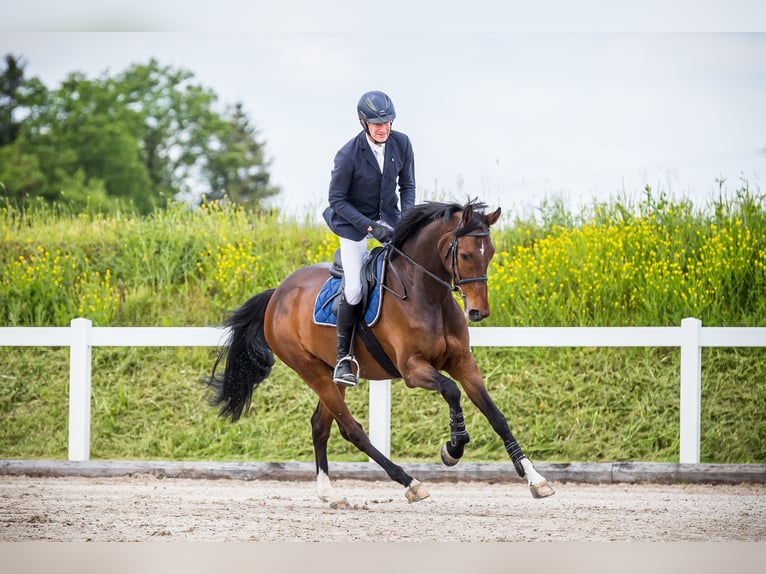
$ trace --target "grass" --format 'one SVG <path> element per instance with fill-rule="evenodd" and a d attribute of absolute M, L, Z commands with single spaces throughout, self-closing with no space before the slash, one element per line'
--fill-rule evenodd
<path fill-rule="evenodd" d="M 609 461 L 614 460 L 677 461 L 679 426 L 678 383 L 679 357 L 676 349 L 584 349 L 476 349 L 477 356 L 484 369 L 488 388 L 530 458 L 549 461 Z M 273 373 L 256 391 L 250 413 L 235 425 L 221 419 L 206 402 L 207 391 L 200 381 L 211 367 L 215 349 L 96 349 L 93 358 L 91 454 L 92 459 L 276 461 L 313 459 L 309 421 L 317 398 L 294 373 L 278 362 Z M 67 458 L 67 407 L 68 351 L 60 349 L 1 349 L 0 358 L 7 367 L 0 386 L 0 458 Z M 766 391 L 766 350 L 706 349 L 703 366 L 702 460 L 709 462 L 766 463 L 766 423 L 763 416 Z M 391 452 L 397 460 L 438 461 L 438 450 L 449 434 L 447 407 L 437 393 L 407 389 L 400 381 L 392 384 L 392 419 Z M 502 461 L 507 459 L 499 440 L 475 406 L 463 402 L 471 441 L 466 451 L 465 461 Z M 347 393 L 349 405 L 362 425 L 368 422 L 368 389 L 365 383 Z M 332 460 L 362 461 L 367 459 L 334 433 L 330 445 Z"/>
<path fill-rule="evenodd" d="M 617 200 L 593 205 L 575 215 L 558 203 L 545 204 L 534 217 L 518 218 L 493 232 L 497 253 L 490 270 L 491 325 L 678 325 L 684 316 L 697 316 L 706 325 L 766 325 L 766 211 L 763 197 L 745 187 L 730 197 L 721 197 L 704 208 L 650 194 L 636 205 Z M 141 218 L 130 214 L 72 214 L 61 208 L 42 208 L 27 213 L 0 206 L 0 325 L 68 325 L 72 317 L 87 316 L 97 325 L 214 325 L 252 294 L 276 284 L 298 267 L 330 259 L 338 241 L 325 228 L 276 216 L 254 216 L 237 209 L 212 207 L 198 212 L 172 209 Z M 546 461 L 678 460 L 678 349 L 480 349 L 475 350 L 491 393 L 529 457 Z M 250 414 L 235 425 L 218 418 L 199 381 L 210 371 L 217 350 L 192 348 L 98 348 L 93 350 L 92 459 L 259 460 L 313 460 L 309 421 L 317 399 L 290 369 L 278 362 L 271 377 L 258 388 Z M 0 352 L 0 458 L 67 458 L 68 349 L 1 347 Z M 702 461 L 766 463 L 766 349 L 723 349 L 705 349 L 703 356 Z M 437 394 L 408 389 L 400 382 L 393 384 L 391 451 L 396 460 L 437 461 L 439 448 L 449 435 L 447 407 Z M 471 441 L 465 453 L 468 461 L 507 461 L 498 438 L 472 404 L 464 406 Z M 332 460 L 367 460 L 334 431 L 330 445 Z M 347 394 L 352 411 L 366 425 L 368 389 L 365 383 Z"/>

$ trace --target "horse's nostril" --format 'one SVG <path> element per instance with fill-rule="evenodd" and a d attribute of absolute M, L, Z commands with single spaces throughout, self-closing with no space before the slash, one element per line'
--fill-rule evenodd
<path fill-rule="evenodd" d="M 474 309 L 471 309 L 468 314 L 470 320 L 474 322 L 476 322 L 481 321 L 484 317 L 482 313 L 478 310 Z"/>

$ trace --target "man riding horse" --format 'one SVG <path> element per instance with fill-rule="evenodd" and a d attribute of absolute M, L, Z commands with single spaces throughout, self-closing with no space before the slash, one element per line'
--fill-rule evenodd
<path fill-rule="evenodd" d="M 512 433 L 506 419 L 489 394 L 470 346 L 468 321 L 479 322 L 490 315 L 487 271 L 495 251 L 490 232 L 502 213 L 500 208 L 487 214 L 486 205 L 474 199 L 465 204 L 431 202 L 415 205 L 414 161 L 411 143 L 406 135 L 390 130 L 395 108 L 386 94 L 376 91 L 364 93 L 356 107 L 364 130 L 337 152 L 329 190 L 329 207 L 323 212 L 328 225 L 339 237 L 345 283 L 337 314 L 337 341 L 327 337 L 327 326 L 311 320 L 321 290 L 333 266 L 322 262 L 294 271 L 276 287 L 253 296 L 225 320 L 231 332 L 206 381 L 215 392 L 210 402 L 221 407 L 219 413 L 235 422 L 249 408 L 253 391 L 269 376 L 276 355 L 312 389 L 319 399 L 310 421 L 317 473 L 317 495 L 334 508 L 348 508 L 348 501 L 331 486 L 327 445 L 334 422 L 344 438 L 382 467 L 390 479 L 404 486 L 408 502 L 425 500 L 430 495 L 424 485 L 378 449 L 351 412 L 345 400 L 346 389 L 357 384 L 358 379 L 376 380 L 397 374 L 407 387 L 437 391 L 449 407 L 449 439 L 440 449 L 441 461 L 449 467 L 459 463 L 470 440 L 461 402 L 461 389 L 487 420 L 500 439 L 518 476 L 526 479 L 535 499 L 555 493 L 546 479 L 537 472 Z M 380 317 L 370 329 L 392 368 L 387 367 L 364 345 L 357 345 L 354 358 L 354 331 L 363 297 L 361 271 L 369 235 L 387 245 L 387 271 L 379 279 L 388 296 L 382 297 Z M 225 362 L 222 376 L 216 369 Z M 462 310 L 455 294 L 461 295 Z"/>
<path fill-rule="evenodd" d="M 362 298 L 361 266 L 367 249 L 367 239 L 371 236 L 383 243 L 391 240 L 392 228 L 415 203 L 416 186 L 415 182 L 413 149 L 408 136 L 391 128 L 396 115 L 393 103 L 384 92 L 371 91 L 362 95 L 357 105 L 358 116 L 363 130 L 340 149 L 335 156 L 329 188 L 329 205 L 322 214 L 330 228 L 339 238 L 341 263 L 344 270 L 344 286 L 337 312 L 337 361 L 333 376 L 334 383 L 346 386 L 356 386 L 359 376 L 352 367 L 354 329 Z M 396 192 L 398 185 L 401 202 L 401 210 Z"/>

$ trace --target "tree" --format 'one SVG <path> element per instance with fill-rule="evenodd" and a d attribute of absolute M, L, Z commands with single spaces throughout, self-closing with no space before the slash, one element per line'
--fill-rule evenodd
<path fill-rule="evenodd" d="M 212 109 L 218 98 L 213 91 L 193 83 L 193 76 L 189 71 L 160 66 L 154 59 L 147 66 L 133 66 L 114 80 L 117 92 L 124 95 L 130 106 L 143 116 L 142 154 L 149 174 L 155 187 L 162 192 L 190 197 L 197 201 L 203 196 L 212 199 L 228 198 L 232 201 L 258 208 L 262 199 L 279 193 L 279 189 L 269 184 L 268 162 L 264 158 L 264 144 L 257 140 L 257 132 L 251 125 L 240 103 L 221 114 Z"/>
<path fill-rule="evenodd" d="M 260 209 L 262 200 L 280 193 L 278 188 L 270 184 L 269 163 L 265 158 L 263 144 L 258 141 L 257 131 L 250 123 L 241 103 L 237 103 L 229 112 L 229 117 L 225 119 L 222 129 L 215 142 L 215 149 L 209 151 L 207 170 L 210 192 L 206 199 L 219 199 L 226 197 L 233 202 L 255 210 Z"/>
<path fill-rule="evenodd" d="M 214 92 L 195 83 L 191 72 L 162 66 L 154 59 L 146 65 L 133 65 L 118 75 L 89 79 L 79 72 L 71 73 L 56 91 L 36 90 L 36 97 L 28 99 L 19 139 L 24 145 L 15 154 L 0 154 L 0 160 L 20 161 L 21 155 L 34 159 L 24 163 L 35 166 L 35 176 L 0 166 L 0 183 L 8 176 L 5 194 L 22 199 L 35 196 L 51 201 L 67 200 L 78 204 L 88 200 L 88 194 L 75 194 L 71 191 L 77 182 L 100 195 L 99 205 L 105 205 L 104 197 L 131 202 L 140 212 L 147 212 L 180 195 L 220 197 L 224 195 L 257 207 L 261 199 L 280 192 L 269 184 L 268 164 L 264 158 L 263 146 L 240 106 L 236 106 L 233 113 L 220 114 L 213 108 L 218 98 Z"/>
<path fill-rule="evenodd" d="M 0 75 L 0 197 L 12 198 L 16 200 L 36 196 L 45 185 L 45 177 L 40 166 L 40 159 L 29 150 L 21 129 L 23 123 L 21 118 L 30 106 L 44 99 L 46 92 L 44 85 L 36 78 L 26 79 L 24 73 L 27 61 L 8 53 L 5 57 L 5 68 Z"/>
<path fill-rule="evenodd" d="M 49 98 L 35 109 L 29 121 L 30 143 L 40 158 L 46 158 L 47 176 L 51 186 L 48 197 L 55 200 L 66 181 L 82 169 L 86 183 L 96 180 L 103 183 L 107 195 L 133 202 L 141 212 L 147 212 L 156 205 L 161 206 L 166 202 L 155 196 L 147 170 L 140 153 L 140 116 L 121 101 L 120 96 L 107 78 L 90 80 L 80 73 L 72 73 L 64 81 L 59 89 L 49 93 Z"/>
<path fill-rule="evenodd" d="M 24 84 L 24 70 L 26 63 L 13 55 L 9 54 L 5 56 L 5 69 L 0 76 L 0 147 L 9 145 L 17 139 L 21 125 L 14 117 L 15 112 L 19 105 L 20 91 Z"/>

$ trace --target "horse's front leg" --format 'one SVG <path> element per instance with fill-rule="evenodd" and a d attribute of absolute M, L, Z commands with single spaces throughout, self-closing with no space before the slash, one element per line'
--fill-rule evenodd
<path fill-rule="evenodd" d="M 441 460 L 447 466 L 455 466 L 463 456 L 465 445 L 471 441 L 465 425 L 463 410 L 460 403 L 461 393 L 456 383 L 452 380 L 438 372 L 435 368 L 428 363 L 420 359 L 413 358 L 408 364 L 408 370 L 405 379 L 405 384 L 410 387 L 416 387 L 438 391 L 448 404 L 450 417 L 450 440 L 443 445 L 440 451 Z"/>
<path fill-rule="evenodd" d="M 505 450 L 511 459 L 518 475 L 522 478 L 526 478 L 531 493 L 534 498 L 543 498 L 553 495 L 554 491 L 546 479 L 535 470 L 533 464 L 526 456 L 511 432 L 506 419 L 492 400 L 483 383 L 465 386 L 466 393 L 486 417 L 497 434 L 502 438 Z"/>
<path fill-rule="evenodd" d="M 460 402 L 461 393 L 455 382 L 448 378 L 442 375 L 437 373 L 440 393 L 447 403 L 449 407 L 450 435 L 450 440 L 443 445 L 440 452 L 442 462 L 447 466 L 455 466 L 464 455 L 464 448 L 470 441 L 470 437 L 465 426 L 464 415 Z"/>
<path fill-rule="evenodd" d="M 455 368 L 449 372 L 459 380 L 469 398 L 487 418 L 491 426 L 503 441 L 504 447 L 511 460 L 518 475 L 527 479 L 531 494 L 535 498 L 543 498 L 553 495 L 554 491 L 546 479 L 536 471 L 533 464 L 525 455 L 510 429 L 506 419 L 489 395 L 477 366 L 471 356 L 463 365 L 463 369 Z"/>

